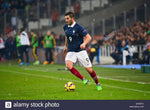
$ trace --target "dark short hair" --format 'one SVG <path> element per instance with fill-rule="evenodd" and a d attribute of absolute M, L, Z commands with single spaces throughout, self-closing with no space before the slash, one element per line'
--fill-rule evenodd
<path fill-rule="evenodd" d="M 64 15 L 67 16 L 69 15 L 72 19 L 74 17 L 74 13 L 72 12 L 68 12 Z"/>
<path fill-rule="evenodd" d="M 31 32 L 35 32 L 32 28 L 30 31 Z"/>
<path fill-rule="evenodd" d="M 23 28 L 22 27 L 20 31 L 22 32 L 26 29 Z"/>

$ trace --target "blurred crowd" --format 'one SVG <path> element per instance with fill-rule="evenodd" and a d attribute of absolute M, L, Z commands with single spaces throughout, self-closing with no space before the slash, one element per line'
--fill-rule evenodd
<path fill-rule="evenodd" d="M 113 53 L 111 53 L 112 58 L 115 60 L 114 64 L 122 64 L 122 58 L 123 50 L 127 50 L 128 47 L 128 50 L 130 46 L 141 45 L 149 45 L 150 25 L 150 18 L 148 21 L 144 22 L 138 21 L 134 23 L 134 24 L 123 29 L 121 28 L 115 32 L 110 33 L 112 34 L 107 34 L 99 36 L 95 38 L 94 39 L 89 46 L 92 50 L 88 49 L 91 61 L 93 60 L 94 56 L 97 56 L 97 59 L 100 53 L 99 48 L 101 46 L 106 46 L 106 47 L 110 46 L 114 46 L 115 48 Z M 10 59 L 15 58 L 17 57 L 16 50 L 16 43 L 15 34 L 10 34 L 12 31 L 17 29 L 17 18 L 15 15 L 15 10 L 17 9 L 21 9 L 25 11 L 30 10 L 29 16 L 33 16 L 36 15 L 33 7 L 37 7 L 37 1 L 33 0 L 0 0 L 0 16 L 4 16 L 4 13 L 10 14 L 11 16 L 7 23 L 6 30 L 6 34 L 4 35 L 1 34 L 0 38 L 3 38 L 5 45 L 5 52 L 4 54 L 6 59 Z M 56 26 L 58 23 L 59 16 L 65 13 L 66 9 L 66 8 L 69 4 L 70 3 L 65 1 L 67 0 L 50 0 L 50 5 L 48 0 L 38 0 L 39 2 L 40 13 L 40 17 L 48 17 L 50 16 L 52 20 L 52 26 Z M 70 4 L 73 8 L 76 18 L 80 18 L 80 2 L 77 0 L 71 0 Z M 65 37 L 64 35 L 59 35 L 59 37 L 56 33 L 52 32 L 53 35 L 56 41 L 56 45 L 58 46 L 62 46 L 64 45 Z M 43 48 L 43 44 L 42 42 L 44 38 L 45 35 L 39 34 L 36 32 L 38 38 L 38 42 L 39 44 L 38 48 Z M 23 14 L 20 18 L 24 23 L 23 25 L 25 29 L 26 27 L 25 19 L 26 20 L 24 16 L 25 13 L 21 13 Z M 140 62 L 144 63 L 148 63 L 145 61 L 148 60 L 144 57 L 147 55 L 147 52 L 143 52 L 143 59 L 146 59 Z M 0 17 L 0 21 L 3 25 L 4 22 L 2 18 L 3 17 Z M 47 13 L 49 12 L 50 14 L 41 13 L 43 10 Z M 0 25 L 0 29 L 3 29 L 2 25 Z M 31 36 L 28 32 L 29 36 L 29 37 L 31 41 Z M 93 51 L 92 47 L 96 49 Z M 132 59 L 130 55 L 129 59 Z M 61 10 L 59 9 L 60 7 L 61 5 Z M 148 46 L 144 49 L 148 48 Z M 98 58 L 98 62 L 99 64 L 99 60 Z M 96 53 L 91 53 L 94 52 Z"/>
<path fill-rule="evenodd" d="M 125 28 L 126 29 L 121 29 L 115 33 L 116 34 L 111 37 L 112 38 L 107 39 L 107 35 L 101 36 L 98 38 L 99 42 L 98 42 L 100 46 L 104 46 L 115 45 L 118 40 L 118 39 L 122 41 L 123 40 L 125 40 L 127 42 L 131 41 L 133 45 L 141 45 L 145 44 L 148 38 L 149 37 L 147 37 L 149 33 L 150 35 L 150 19 L 146 22 L 142 22 L 138 21 L 134 23 L 134 24 L 130 26 Z"/>
<path fill-rule="evenodd" d="M 5 51 L 2 52 L 4 52 L 3 54 L 6 60 L 7 59 L 12 59 L 17 58 L 17 53 L 16 49 L 17 51 L 16 46 L 16 35 L 12 36 L 8 34 L 8 36 L 1 36 L 0 38 L 2 38 L 4 42 L 5 46 Z M 64 45 L 65 37 L 64 35 L 57 36 L 53 31 L 52 34 L 54 37 L 56 41 L 56 45 L 58 46 L 62 46 Z M 44 48 L 43 43 L 44 38 L 47 33 L 39 35 L 38 32 L 35 32 L 38 38 L 38 48 Z M 28 32 L 30 43 L 32 39 L 32 35 L 29 33 Z"/>
<path fill-rule="evenodd" d="M 104 35 L 94 38 L 94 39 L 89 46 L 91 48 L 96 48 L 95 53 L 91 53 L 94 52 L 89 49 L 89 53 L 91 60 L 92 61 L 95 55 L 96 56 L 101 53 L 99 53 L 99 47 L 104 46 L 108 47 L 109 46 L 115 46 L 114 51 L 115 52 L 111 53 L 112 58 L 115 60 L 114 64 L 122 64 L 122 60 L 123 50 L 127 50 L 126 48 L 133 45 L 133 46 L 138 45 L 149 45 L 150 43 L 150 19 L 146 22 L 139 22 L 141 21 L 136 22 L 131 26 L 124 28 L 126 29 L 120 29 L 119 31 L 112 33 L 114 34 L 108 35 Z M 2 36 L 5 43 L 5 58 L 8 59 L 16 58 L 17 57 L 16 50 L 16 40 L 14 36 Z M 63 35 L 57 36 L 53 31 L 52 34 L 54 37 L 56 41 L 56 46 L 64 46 L 65 36 Z M 42 42 L 46 34 L 45 32 L 45 35 L 39 35 L 37 31 L 36 33 L 38 38 L 38 42 L 39 44 L 38 48 L 43 48 L 43 44 Z M 31 42 L 31 36 L 29 32 L 29 37 Z M 146 63 L 146 59 L 147 60 L 146 58 L 142 63 Z M 143 51 L 143 55 L 145 58 L 145 55 Z M 148 46 L 144 49 L 148 48 Z M 99 64 L 99 60 L 98 58 L 98 62 Z M 133 58 L 133 55 L 132 56 Z"/>
<path fill-rule="evenodd" d="M 146 64 L 150 63 L 149 60 L 150 56 L 149 56 L 148 52 L 144 52 L 148 50 L 148 46 L 150 43 L 150 18 L 148 21 L 144 22 L 136 21 L 133 25 L 129 26 L 124 29 L 120 29 L 120 30 L 116 32 L 112 32 L 110 36 L 110 34 L 106 35 L 103 35 L 95 38 L 98 42 L 97 44 L 100 46 L 107 46 L 105 47 L 111 46 L 115 46 L 114 51 L 115 52 L 111 53 L 111 57 L 115 60 L 114 64 L 121 64 L 123 63 L 122 58 L 123 60 L 123 51 L 126 50 L 128 51 L 132 49 L 130 48 L 136 45 L 148 45 L 145 47 L 143 47 L 143 51 L 144 49 L 141 59 L 140 56 L 136 54 L 136 57 L 140 60 L 136 63 Z M 133 57 L 133 52 L 131 56 L 130 54 L 128 59 L 127 57 L 127 62 L 130 63 L 131 63 L 134 56 Z M 139 51 L 138 49 L 137 51 Z"/>
<path fill-rule="evenodd" d="M 0 37 L 3 38 L 3 39 L 5 43 L 5 51 L 4 56 L 5 54 L 6 59 L 10 59 L 15 58 L 17 57 L 16 50 L 16 41 L 15 36 L 19 30 L 17 24 L 18 21 L 21 20 L 23 24 L 23 28 L 27 28 L 26 18 L 27 18 L 26 14 L 27 10 L 28 10 L 30 18 L 29 21 L 31 20 L 32 21 L 37 20 L 37 13 L 36 15 L 37 9 L 37 3 L 39 3 L 40 18 L 48 18 L 52 19 L 52 26 L 56 26 L 58 24 L 59 16 L 64 14 L 66 10 L 66 7 L 70 5 L 72 6 L 77 17 L 79 17 L 80 13 L 80 5 L 78 1 L 79 0 L 70 0 L 70 4 L 64 0 L 0 0 L 0 23 L 1 21 L 0 30 Z M 60 46 L 64 44 L 64 36 L 62 35 L 58 36 L 54 33 L 52 32 L 56 40 L 57 46 Z M 36 33 L 38 37 L 39 45 L 40 48 L 43 48 L 43 45 L 42 40 L 43 40 L 45 35 L 40 34 L 39 35 L 37 31 Z M 5 13 L 7 17 L 6 22 L 8 24 L 4 24 L 4 15 Z M 6 30 L 4 30 L 4 25 L 6 25 Z M 29 33 L 30 39 L 31 41 L 31 36 Z M 18 10 L 18 13 L 16 13 L 16 10 Z"/>
<path fill-rule="evenodd" d="M 0 26 L 0 32 L 1 34 L 4 28 L 4 24 L 6 27 L 6 28 L 10 28 L 11 26 L 12 30 L 20 29 L 18 29 L 19 20 L 22 22 L 23 26 L 23 28 L 27 28 L 27 22 L 30 21 L 37 21 L 38 19 L 38 14 L 39 16 L 39 18 L 48 18 L 52 20 L 52 26 L 56 26 L 57 25 L 61 15 L 65 15 L 64 14 L 69 6 L 73 7 L 73 10 L 77 18 L 80 16 L 80 2 L 77 0 L 70 0 L 70 4 L 67 0 L 67 3 L 66 0 L 0 0 L 0 22 L 2 23 Z M 5 20 L 6 20 L 6 24 L 5 25 Z M 22 28 L 21 26 L 20 28 Z M 38 13 L 39 11 L 39 14 Z"/>

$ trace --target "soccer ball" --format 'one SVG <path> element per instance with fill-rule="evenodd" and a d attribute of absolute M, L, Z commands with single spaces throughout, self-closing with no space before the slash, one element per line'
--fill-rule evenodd
<path fill-rule="evenodd" d="M 65 85 L 65 91 L 74 91 L 75 89 L 75 84 L 72 82 L 67 82 Z"/>
<path fill-rule="evenodd" d="M 137 68 L 133 67 L 130 69 L 134 70 Z"/>

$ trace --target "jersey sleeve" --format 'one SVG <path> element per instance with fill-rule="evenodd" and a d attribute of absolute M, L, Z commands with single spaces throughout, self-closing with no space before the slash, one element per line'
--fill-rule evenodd
<path fill-rule="evenodd" d="M 52 36 L 53 44 L 53 46 L 56 46 L 56 41 L 54 37 L 55 36 Z"/>
<path fill-rule="evenodd" d="M 46 36 L 44 36 L 43 42 L 43 46 L 45 49 L 46 43 L 45 44 Z"/>
<path fill-rule="evenodd" d="M 64 32 L 65 30 L 67 26 L 68 25 L 64 25 L 63 28 Z"/>
<path fill-rule="evenodd" d="M 80 36 L 84 37 L 85 36 L 89 33 L 80 25 L 79 26 L 79 30 Z"/>
<path fill-rule="evenodd" d="M 31 45 L 35 44 L 38 39 L 37 40 L 37 36 L 33 36 L 34 41 L 32 41 Z"/>

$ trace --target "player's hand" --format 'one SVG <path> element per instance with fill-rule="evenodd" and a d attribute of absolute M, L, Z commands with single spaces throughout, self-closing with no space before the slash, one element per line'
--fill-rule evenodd
<path fill-rule="evenodd" d="M 81 49 L 85 49 L 86 46 L 83 42 L 80 46 Z"/>
<path fill-rule="evenodd" d="M 67 47 L 65 45 L 63 52 L 63 54 L 66 54 L 67 52 Z"/>

